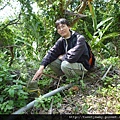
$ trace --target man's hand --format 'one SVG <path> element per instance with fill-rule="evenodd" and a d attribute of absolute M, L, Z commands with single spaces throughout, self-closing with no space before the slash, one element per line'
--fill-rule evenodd
<path fill-rule="evenodd" d="M 61 55 L 57 58 L 60 60 L 62 60 L 62 59 L 64 55 L 65 54 Z"/>
<path fill-rule="evenodd" d="M 44 66 L 42 64 L 39 69 L 37 71 L 32 79 L 32 81 L 33 81 L 37 79 L 41 78 L 42 74 L 43 74 Z"/>

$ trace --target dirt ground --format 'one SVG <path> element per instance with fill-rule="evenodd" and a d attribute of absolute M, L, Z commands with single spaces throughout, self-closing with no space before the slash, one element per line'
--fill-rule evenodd
<path fill-rule="evenodd" d="M 46 114 L 83 114 L 81 113 L 88 114 L 115 114 L 120 112 L 120 106 L 116 106 L 116 104 L 120 105 L 120 92 L 118 94 L 118 92 L 120 89 L 120 77 L 114 78 L 115 75 L 120 76 L 120 69 L 112 68 L 109 71 L 106 75 L 107 76 L 114 79 L 111 84 L 112 84 L 112 89 L 116 88 L 115 91 L 114 95 L 110 94 L 112 92 L 106 92 L 104 91 L 106 95 L 99 93 L 100 90 L 105 87 L 105 88 L 109 87 L 104 85 L 104 81 L 102 79 L 105 74 L 108 69 L 107 67 L 106 70 L 106 71 L 101 69 L 102 68 L 97 67 L 92 71 L 86 74 L 82 82 L 84 83 L 80 84 L 77 84 L 73 86 L 73 87 L 63 91 L 60 93 L 62 97 L 62 103 L 59 103 L 59 106 L 57 106 L 51 105 L 51 109 L 47 110 L 45 110 L 42 108 L 37 109 L 35 108 L 36 107 L 32 108 L 31 113 Z M 46 86 L 49 88 L 45 88 L 47 93 L 47 89 L 53 89 L 53 90 L 57 87 L 58 84 L 55 79 L 53 81 L 50 86 L 51 87 Z M 59 85 L 60 86 L 62 85 L 62 81 Z"/>

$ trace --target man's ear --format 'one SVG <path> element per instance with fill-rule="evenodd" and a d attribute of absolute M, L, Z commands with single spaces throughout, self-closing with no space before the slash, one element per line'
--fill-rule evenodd
<path fill-rule="evenodd" d="M 68 26 L 69 29 L 72 29 L 70 28 L 72 27 Z"/>

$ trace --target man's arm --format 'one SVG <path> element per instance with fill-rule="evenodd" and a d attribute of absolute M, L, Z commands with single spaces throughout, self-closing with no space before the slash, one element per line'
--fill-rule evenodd
<path fill-rule="evenodd" d="M 55 45 L 50 49 L 43 59 L 39 68 L 35 74 L 32 80 L 32 81 L 36 80 L 36 79 L 41 77 L 43 73 L 43 69 L 44 70 L 46 66 L 59 57 L 59 55 L 63 53 L 63 48 L 61 40 L 60 40 L 58 41 L 57 41 Z"/>
<path fill-rule="evenodd" d="M 37 80 L 35 79 L 41 78 L 42 74 L 43 74 L 44 66 L 42 64 L 37 71 L 32 79 L 32 81 Z"/>
<path fill-rule="evenodd" d="M 49 64 L 55 60 L 61 55 L 65 53 L 64 48 L 62 41 L 63 40 L 58 40 L 55 44 L 47 53 L 42 60 L 41 65 L 44 65 L 44 68 Z"/>
<path fill-rule="evenodd" d="M 85 49 L 85 40 L 84 36 L 81 35 L 78 39 L 77 37 L 77 43 L 74 47 L 67 51 L 67 53 L 63 56 L 62 60 L 65 60 L 71 63 L 73 63 L 77 61 L 82 55 Z"/>

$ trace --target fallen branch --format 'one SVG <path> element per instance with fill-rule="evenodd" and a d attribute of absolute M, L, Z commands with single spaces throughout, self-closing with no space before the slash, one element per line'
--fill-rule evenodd
<path fill-rule="evenodd" d="M 104 79 L 112 67 L 112 65 L 110 65 L 108 69 L 101 79 L 102 81 Z"/>
<path fill-rule="evenodd" d="M 53 108 L 52 110 L 54 98 L 52 98 L 51 105 L 49 106 L 51 106 L 48 112 L 48 114 L 52 114 L 53 112 Z"/>
<path fill-rule="evenodd" d="M 56 76 L 43 73 L 43 75 L 46 75 L 44 76 L 50 77 L 54 79 L 58 80 L 60 79 L 56 77 Z"/>
<path fill-rule="evenodd" d="M 95 85 L 100 81 L 104 79 L 112 67 L 112 66 L 111 64 L 101 79 L 96 82 Z M 95 92 L 95 91 L 94 90 L 94 92 Z"/>
<path fill-rule="evenodd" d="M 48 114 L 52 114 L 53 110 L 53 108 L 52 110 L 54 98 L 52 98 L 51 105 L 49 106 L 51 106 L 48 112 Z M 60 77 L 58 82 L 57 87 L 58 88 L 60 83 L 61 77 Z"/>

